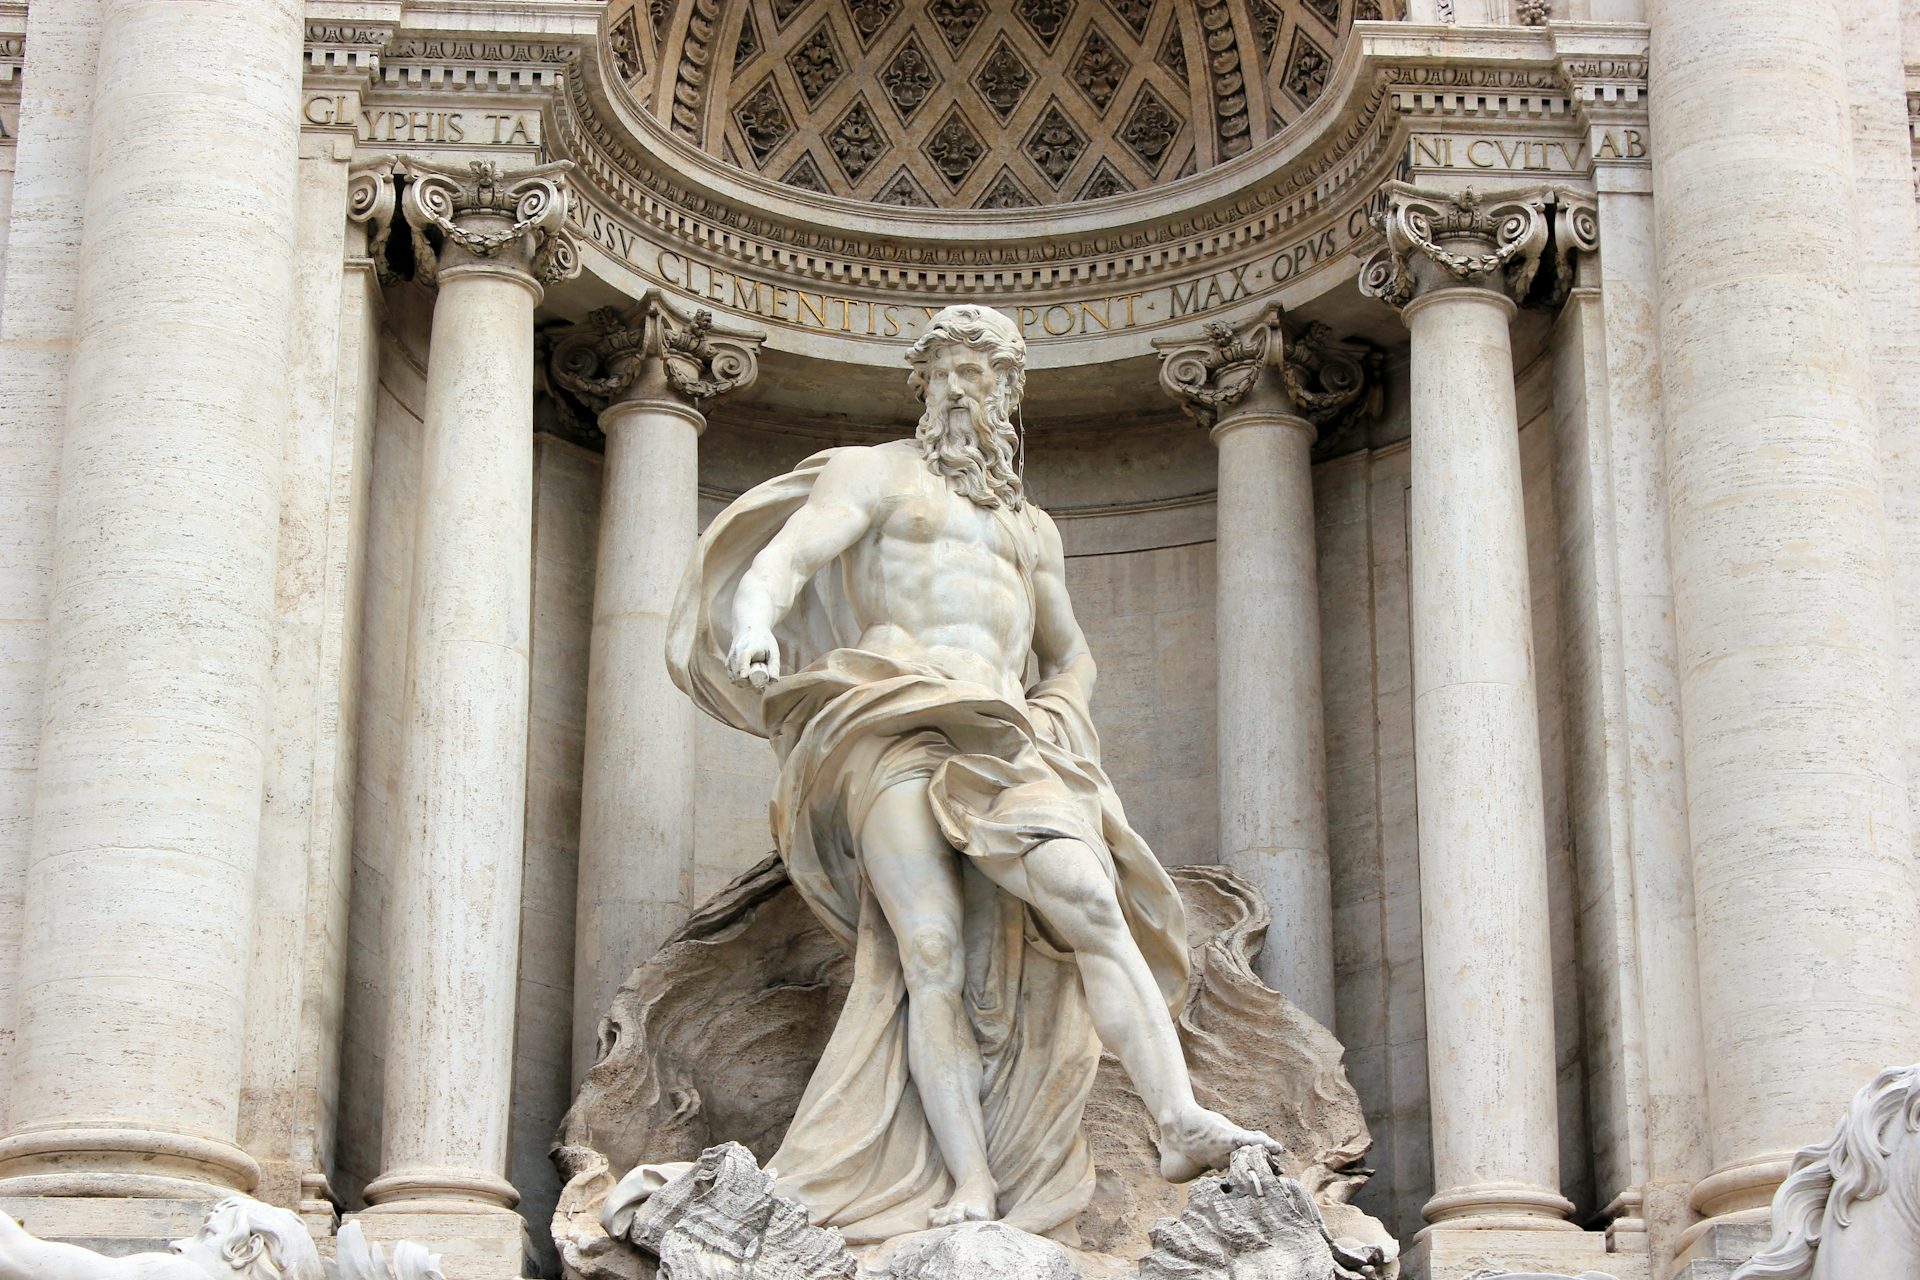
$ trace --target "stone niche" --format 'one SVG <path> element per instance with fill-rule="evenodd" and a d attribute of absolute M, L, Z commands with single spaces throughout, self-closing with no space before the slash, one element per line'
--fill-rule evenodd
<path fill-rule="evenodd" d="M 851 963 L 793 890 L 777 858 L 767 858 L 719 893 L 623 985 L 600 1029 L 600 1053 L 563 1124 L 553 1155 L 566 1182 L 552 1225 L 566 1273 L 573 1280 L 639 1280 L 653 1275 L 653 1263 L 626 1241 L 608 1238 L 599 1213 L 618 1179 L 638 1164 L 695 1160 L 720 1143 L 737 1142 L 762 1163 L 775 1151 L 838 1014 L 851 976 Z M 1186 903 L 1191 969 L 1186 1002 L 1178 1023 L 1199 1100 L 1280 1139 L 1288 1153 L 1278 1167 L 1317 1208 L 1332 1238 L 1378 1246 L 1387 1259 L 1397 1252 L 1384 1227 L 1347 1203 L 1370 1173 L 1362 1164 L 1371 1139 L 1334 1036 L 1256 978 L 1248 965 L 1264 943 L 1271 913 L 1247 881 L 1219 866 L 1187 866 L 1170 871 Z M 1084 1120 L 1098 1172 L 1094 1199 L 1079 1219 L 1077 1261 L 1089 1276 L 1129 1274 L 1154 1245 L 1149 1229 L 1187 1210 L 1190 1189 L 1160 1179 L 1149 1114 L 1111 1054 L 1104 1055 Z M 1207 1177 L 1189 1186 L 1215 1189 Z"/>

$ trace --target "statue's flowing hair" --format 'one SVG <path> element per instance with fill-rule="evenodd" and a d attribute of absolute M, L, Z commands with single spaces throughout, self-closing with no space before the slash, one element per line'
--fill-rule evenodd
<path fill-rule="evenodd" d="M 1765 1249 L 1735 1272 L 1733 1280 L 1803 1280 L 1810 1275 L 1829 1215 L 1836 1229 L 1848 1226 L 1850 1206 L 1889 1192 L 1911 1227 L 1920 1228 L 1920 1188 L 1896 1184 L 1890 1178 L 1896 1150 L 1894 1143 L 1896 1122 L 1909 1134 L 1920 1133 L 1920 1064 L 1884 1070 L 1856 1094 L 1831 1140 L 1798 1151 L 1790 1173 L 1773 1200 L 1774 1235 Z"/>
<path fill-rule="evenodd" d="M 263 1280 L 322 1280 L 323 1273 L 318 1253 L 304 1224 L 293 1213 L 239 1195 L 221 1200 L 210 1211 L 199 1235 L 218 1247 L 222 1260 L 238 1274 Z"/>
<path fill-rule="evenodd" d="M 927 389 L 927 367 L 934 349 L 954 343 L 985 353 L 996 378 L 996 392 L 986 404 L 968 398 L 971 421 L 967 430 L 950 430 L 946 416 L 937 406 L 927 405 L 915 432 L 924 459 L 955 491 L 982 506 L 1005 506 L 1018 511 L 1024 503 L 1023 484 L 1016 447 L 1020 436 L 1011 418 L 1025 390 L 1025 344 L 1016 327 L 996 310 L 971 304 L 960 304 L 943 309 L 932 318 L 927 332 L 909 349 L 910 387 L 924 402 Z"/>

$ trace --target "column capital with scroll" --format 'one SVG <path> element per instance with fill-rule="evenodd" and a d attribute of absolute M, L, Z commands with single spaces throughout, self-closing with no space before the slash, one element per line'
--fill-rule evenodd
<path fill-rule="evenodd" d="M 580 271 L 579 246 L 564 222 L 573 200 L 571 176 L 576 166 L 569 160 L 503 171 L 494 161 L 473 161 L 463 166 L 445 165 L 411 156 L 379 156 L 354 166 L 349 179 L 348 216 L 367 227 L 369 253 L 386 281 L 395 277 L 386 250 L 397 215 L 408 231 L 415 279 L 431 286 L 444 271 L 465 267 L 490 268 L 521 276 L 536 288 L 571 278 Z"/>
<path fill-rule="evenodd" d="M 1562 186 L 1541 185 L 1484 193 L 1471 188 L 1448 192 L 1397 181 L 1385 185 L 1386 207 L 1374 216 L 1374 227 L 1386 240 L 1364 263 L 1358 280 L 1361 292 L 1401 309 L 1442 289 L 1477 288 L 1497 292 L 1516 304 L 1560 305 L 1574 284 L 1574 254 L 1595 250 L 1598 237 L 1594 197 Z"/>
<path fill-rule="evenodd" d="M 713 399 L 751 385 L 757 377 L 759 349 L 765 335 L 751 330 L 717 324 L 710 310 L 683 311 L 661 294 L 650 290 L 629 306 L 597 309 L 586 320 L 553 333 L 549 372 L 554 382 L 580 398 L 600 414 L 604 425 L 609 413 L 629 403 L 669 401 L 699 414 Z"/>
<path fill-rule="evenodd" d="M 1336 340 L 1330 327 L 1318 321 L 1294 322 L 1275 304 L 1240 325 L 1211 322 L 1198 337 L 1155 341 L 1161 360 L 1160 385 L 1196 422 L 1217 432 L 1234 417 L 1257 412 L 1300 419 L 1319 434 L 1380 411 L 1383 353 L 1368 343 Z"/>

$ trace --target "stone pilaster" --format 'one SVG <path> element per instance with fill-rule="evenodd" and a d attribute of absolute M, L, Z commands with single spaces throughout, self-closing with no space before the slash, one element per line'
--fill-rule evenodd
<path fill-rule="evenodd" d="M 1391 182 L 1380 225 L 1387 242 L 1362 268 L 1361 290 L 1400 309 L 1411 333 L 1410 581 L 1423 940 L 1436 1194 L 1424 1209 L 1430 1224 L 1495 1229 L 1565 1228 L 1572 1205 L 1560 1195 L 1548 887 L 1524 515 L 1509 323 L 1520 300 L 1559 301 L 1571 280 L 1570 255 L 1593 245 L 1592 202 L 1547 187 L 1484 196 L 1438 192 Z"/>
<path fill-rule="evenodd" d="M 1796 1148 L 1822 1138 L 1859 1083 L 1889 1062 L 1911 1061 L 1920 1036 L 1914 873 L 1883 465 L 1910 456 L 1904 423 L 1876 423 L 1876 390 L 1883 380 L 1911 383 L 1904 368 L 1874 363 L 1876 348 L 1909 324 L 1899 311 L 1871 318 L 1859 227 L 1880 224 L 1874 257 L 1904 253 L 1878 215 L 1861 213 L 1860 201 L 1885 198 L 1884 149 L 1849 126 L 1850 80 L 1866 91 L 1878 53 L 1849 46 L 1842 5 L 1818 2 L 1773 12 L 1763 24 L 1732 0 L 1653 0 L 1649 74 L 1661 373 L 1669 462 L 1668 488 L 1712 1171 L 1694 1187 L 1693 1206 L 1716 1226 L 1761 1225 Z M 1782 109 L 1781 71 L 1792 71 L 1792 109 Z M 1753 120 L 1768 119 L 1765 148 L 1754 147 Z"/>
<path fill-rule="evenodd" d="M 77 256 L 72 362 L 35 360 L 22 372 L 58 375 L 66 402 L 46 639 L 45 693 L 25 892 L 17 1042 L 7 1136 L 0 1143 L 0 1194 L 204 1200 L 255 1186 L 259 1166 L 236 1142 L 264 765 L 282 431 L 288 414 L 302 13 L 293 0 L 106 0 L 98 6 L 98 52 L 83 51 L 92 98 L 84 225 Z M 55 27 L 48 82 L 60 83 L 59 49 L 78 49 Z"/>
<path fill-rule="evenodd" d="M 383 1103 L 383 1173 L 366 1187 L 369 1234 L 412 1237 L 459 1252 L 448 1256 L 448 1275 L 517 1275 L 524 1239 L 507 1170 L 527 759 L 532 493 L 533 314 L 543 287 L 577 270 L 577 249 L 563 226 L 569 194 L 566 163 L 503 173 L 489 162 L 452 170 L 409 158 L 381 163 L 358 175 L 351 194 L 378 261 L 397 207 L 410 237 L 415 278 L 436 285 L 424 416 L 402 756 L 402 837 L 387 947 L 394 964 Z"/>
<path fill-rule="evenodd" d="M 1262 978 L 1327 1027 L 1335 1025 L 1332 912 L 1327 830 L 1319 607 L 1310 454 L 1320 429 L 1378 406 L 1379 355 L 1367 349 L 1334 343 L 1325 325 L 1286 326 L 1275 306 L 1241 328 L 1212 323 L 1199 340 L 1162 343 L 1161 386 L 1209 431 L 1219 451 L 1216 613 L 1220 858 L 1257 884 L 1276 917 L 1258 964 Z"/>
<path fill-rule="evenodd" d="M 597 1058 L 599 1028 L 622 981 L 682 922 L 693 903 L 696 708 L 673 688 L 665 665 L 666 631 L 674 595 L 697 539 L 697 441 L 705 426 L 704 408 L 712 399 L 751 384 L 757 373 L 758 334 L 715 326 L 710 312 L 683 313 L 657 293 L 624 310 L 607 309 L 557 334 L 550 371 L 553 381 L 597 409 L 606 444 L 590 655 L 575 938 L 573 1075 L 576 1086 Z"/>

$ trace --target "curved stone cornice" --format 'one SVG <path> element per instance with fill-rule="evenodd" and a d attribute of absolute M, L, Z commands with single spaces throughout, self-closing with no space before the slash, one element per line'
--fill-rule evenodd
<path fill-rule="evenodd" d="M 566 151 L 621 212 L 702 252 L 790 269 L 787 255 L 815 258 L 804 270 L 817 279 L 888 290 L 940 287 L 951 293 L 1029 292 L 1037 287 L 1139 276 L 1271 240 L 1331 210 L 1348 207 L 1366 177 L 1391 166 L 1400 116 L 1466 110 L 1490 120 L 1565 117 L 1569 90 L 1548 35 L 1534 28 L 1489 29 L 1459 41 L 1453 29 L 1370 23 L 1348 42 L 1328 89 L 1292 129 L 1243 155 L 1188 178 L 1136 192 L 1073 205 L 994 211 L 900 209 L 808 193 L 732 168 L 679 138 L 650 114 L 635 111 L 615 92 L 605 49 L 585 59 L 558 107 L 553 145 Z"/>

